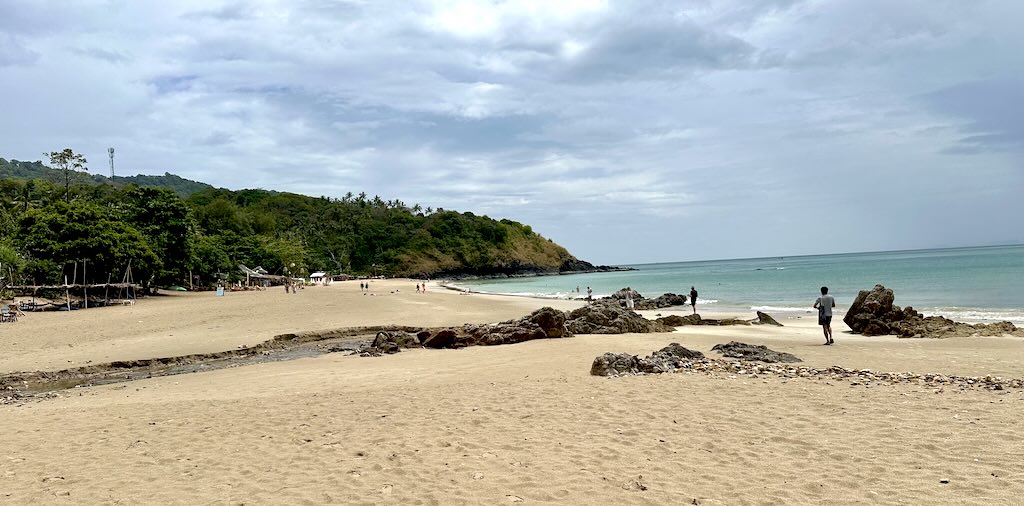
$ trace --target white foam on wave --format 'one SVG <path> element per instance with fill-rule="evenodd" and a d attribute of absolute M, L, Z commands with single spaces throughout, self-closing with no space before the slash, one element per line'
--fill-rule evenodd
<path fill-rule="evenodd" d="M 777 306 L 751 306 L 750 310 L 766 312 L 809 312 L 814 310 L 810 307 L 799 307 Z"/>
<path fill-rule="evenodd" d="M 942 316 L 957 321 L 976 322 L 989 323 L 1003 321 L 1008 321 L 1017 325 L 1024 325 L 1024 309 L 1016 309 L 998 310 L 970 308 L 947 307 L 921 309 L 921 313 L 927 316 Z"/>

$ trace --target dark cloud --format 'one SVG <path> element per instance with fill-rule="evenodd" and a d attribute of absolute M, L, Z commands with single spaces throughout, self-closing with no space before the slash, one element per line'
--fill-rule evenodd
<path fill-rule="evenodd" d="M 569 71 L 585 78 L 611 78 L 640 80 L 677 77 L 681 74 L 698 70 L 747 68 L 758 66 L 759 62 L 757 49 L 740 38 L 700 26 L 688 20 L 669 17 L 659 17 L 611 23 L 600 31 L 592 41 L 584 42 L 585 47 L 579 56 L 571 61 Z"/>
<path fill-rule="evenodd" d="M 1003 150 L 1024 151 L 1024 81 L 1009 79 L 964 82 L 924 95 L 924 102 L 935 112 L 955 118 L 961 122 L 960 130 L 965 134 L 960 140 L 961 145 L 949 149 L 957 153 L 979 153 L 992 150 Z"/>
<path fill-rule="evenodd" d="M 115 50 L 109 50 L 95 47 L 85 48 L 79 48 L 71 48 L 71 52 L 84 56 L 108 62 L 110 63 L 121 64 L 129 62 L 131 58 L 125 53 Z"/>
<path fill-rule="evenodd" d="M 210 20 L 220 22 L 242 21 L 253 17 L 253 5 L 242 2 L 225 4 L 216 8 L 191 11 L 183 14 L 181 18 L 192 20 Z"/>

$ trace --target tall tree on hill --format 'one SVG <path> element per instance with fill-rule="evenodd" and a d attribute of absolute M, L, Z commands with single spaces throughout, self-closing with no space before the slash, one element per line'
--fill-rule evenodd
<path fill-rule="evenodd" d="M 66 148 L 60 151 L 45 153 L 49 158 L 52 165 L 56 168 L 63 171 L 65 176 L 65 194 L 66 202 L 70 202 L 70 179 L 71 171 L 88 171 L 85 165 L 87 161 L 83 155 L 76 153 L 70 148 Z"/>

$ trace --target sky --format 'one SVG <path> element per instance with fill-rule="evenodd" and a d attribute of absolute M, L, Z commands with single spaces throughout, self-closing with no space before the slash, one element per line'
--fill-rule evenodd
<path fill-rule="evenodd" d="M 1024 243 L 1024 3 L 1016 0 L 804 0 L 552 1 L 306 0 L 252 1 L 9 0 L 0 3 L 0 158 L 36 161 L 46 152 L 69 147 L 87 156 L 90 172 L 109 174 L 106 149 L 114 146 L 117 175 L 172 173 L 228 189 L 257 188 L 338 197 L 350 192 L 521 221 L 588 261 L 613 264 Z"/>

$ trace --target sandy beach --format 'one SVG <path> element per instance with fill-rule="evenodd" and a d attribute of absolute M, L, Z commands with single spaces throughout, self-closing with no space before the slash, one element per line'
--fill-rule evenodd
<path fill-rule="evenodd" d="M 809 365 L 966 375 L 1024 376 L 1024 340 L 1012 337 L 905 340 L 851 335 L 840 321 L 836 327 L 836 346 L 826 347 L 813 318 L 780 318 L 785 327 L 682 327 L 674 333 L 597 335 L 456 350 L 409 350 L 375 359 L 340 354 L 61 391 L 58 397 L 0 406 L 0 504 L 688 504 L 1019 504 L 1024 496 L 1024 390 L 936 389 L 918 385 L 861 385 L 815 378 L 750 377 L 685 373 L 607 378 L 588 374 L 593 358 L 607 351 L 647 354 L 674 341 L 713 356 L 712 345 L 737 340 L 795 354 Z M 385 324 L 435 326 L 502 321 L 547 305 L 568 311 L 581 302 L 460 294 L 433 286 L 424 294 L 415 293 L 415 280 L 374 280 L 370 295 L 361 294 L 355 281 L 286 294 L 283 289 L 226 294 L 180 293 L 141 300 L 135 305 L 61 313 L 31 313 L 12 324 L 0 324 L 0 372 L 61 369 L 105 362 L 228 350 L 257 344 L 280 333 Z M 649 319 L 672 310 L 642 311 Z"/>

